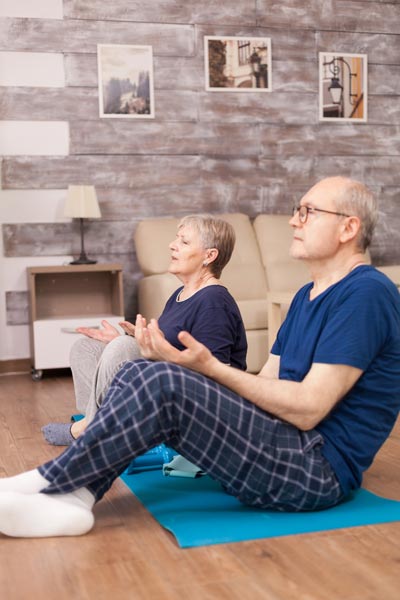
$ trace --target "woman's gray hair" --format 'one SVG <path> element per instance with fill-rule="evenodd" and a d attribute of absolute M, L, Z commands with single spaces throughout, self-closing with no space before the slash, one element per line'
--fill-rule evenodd
<path fill-rule="evenodd" d="M 361 225 L 358 237 L 358 245 L 363 252 L 367 249 L 371 242 L 373 234 L 378 218 L 378 208 L 377 201 L 373 193 L 367 186 L 360 182 L 346 177 L 331 178 L 337 179 L 338 183 L 342 185 L 337 197 L 335 199 L 335 205 L 338 211 L 343 212 L 351 216 L 356 216 L 360 219 Z"/>
<path fill-rule="evenodd" d="M 213 276 L 219 279 L 223 269 L 230 260 L 234 248 L 236 237 L 232 225 L 222 219 L 209 214 L 195 214 L 183 217 L 178 225 L 178 229 L 188 226 L 197 231 L 204 249 L 210 249 L 214 248 L 218 250 L 218 255 L 216 259 L 208 265 Z"/>

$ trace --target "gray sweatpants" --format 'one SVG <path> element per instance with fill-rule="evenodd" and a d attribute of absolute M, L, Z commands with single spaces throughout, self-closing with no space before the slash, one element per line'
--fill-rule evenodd
<path fill-rule="evenodd" d="M 73 378 L 77 410 L 86 416 L 88 423 L 92 421 L 98 409 L 101 405 L 116 374 L 127 361 L 132 361 L 142 357 L 136 340 L 131 336 L 121 335 L 107 344 L 87 337 L 80 338 L 74 343 L 70 353 L 70 362 Z"/>

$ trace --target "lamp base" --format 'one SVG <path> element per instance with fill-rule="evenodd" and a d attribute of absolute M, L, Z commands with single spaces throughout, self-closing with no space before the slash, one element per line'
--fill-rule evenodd
<path fill-rule="evenodd" d="M 73 265 L 90 264 L 96 264 L 97 262 L 96 260 L 92 260 L 88 259 L 84 260 L 78 259 L 73 261 L 72 260 L 69 264 Z"/>
<path fill-rule="evenodd" d="M 84 218 L 80 218 L 80 229 L 81 245 L 81 249 L 79 258 L 75 260 L 70 262 L 69 264 L 76 265 L 92 264 L 96 264 L 98 262 L 95 260 L 89 259 L 86 253 L 84 245 Z"/>
<path fill-rule="evenodd" d="M 85 253 L 81 253 L 81 254 L 78 259 L 72 261 L 68 264 L 76 265 L 87 264 L 96 264 L 97 262 L 97 260 L 95 260 L 89 259 Z"/>

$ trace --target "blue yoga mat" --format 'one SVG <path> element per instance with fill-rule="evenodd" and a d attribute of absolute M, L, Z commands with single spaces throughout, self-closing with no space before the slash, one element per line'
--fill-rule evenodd
<path fill-rule="evenodd" d="M 389 522 L 400 520 L 400 502 L 380 497 L 364 489 L 359 490 L 347 501 L 331 509 L 310 513 L 281 513 L 245 507 L 234 498 L 224 493 L 220 485 L 206 476 L 196 479 L 164 477 L 159 469 L 129 475 L 125 473 L 120 477 L 129 488 L 159 523 L 174 535 L 180 547 L 190 547 L 290 535 Z"/>

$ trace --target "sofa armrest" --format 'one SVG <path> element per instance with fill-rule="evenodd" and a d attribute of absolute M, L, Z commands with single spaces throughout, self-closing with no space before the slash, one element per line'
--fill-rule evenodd
<path fill-rule="evenodd" d="M 289 306 L 295 294 L 294 292 L 268 292 L 267 296 L 268 324 L 268 332 L 269 348 L 271 348 L 276 338 L 276 336 L 287 312 Z"/>

